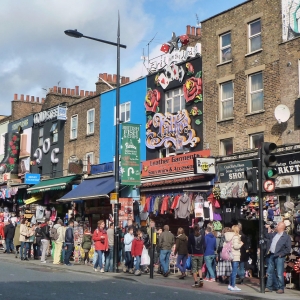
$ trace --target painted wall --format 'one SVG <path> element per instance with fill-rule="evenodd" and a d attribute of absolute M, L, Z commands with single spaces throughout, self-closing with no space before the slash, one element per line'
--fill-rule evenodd
<path fill-rule="evenodd" d="M 8 131 L 8 125 L 9 121 L 8 121 L 6 122 L 5 122 L 1 124 L 0 125 L 0 160 L 1 162 L 4 157 L 5 147 L 5 133 L 9 132 Z"/>
<path fill-rule="evenodd" d="M 100 163 L 112 162 L 115 154 L 115 129 L 114 120 L 116 97 L 116 89 L 101 94 L 100 101 Z M 145 141 L 145 125 L 146 127 L 144 100 L 146 92 L 146 78 L 143 78 L 120 87 L 120 104 L 131 102 L 131 108 L 130 123 L 137 124 L 141 124 L 141 141 Z M 141 142 L 141 161 L 145 160 L 145 143 Z M 121 136 L 121 129 L 120 134 Z"/>
<path fill-rule="evenodd" d="M 290 40 L 299 36 L 300 36 L 300 0 L 282 0 L 282 27 L 283 31 L 282 33 L 283 41 L 285 41 Z"/>

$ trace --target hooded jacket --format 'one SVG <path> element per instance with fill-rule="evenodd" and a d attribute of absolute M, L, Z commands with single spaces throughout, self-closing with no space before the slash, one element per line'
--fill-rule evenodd
<path fill-rule="evenodd" d="M 24 224 L 21 224 L 20 227 L 20 234 L 19 241 L 22 242 L 28 242 L 29 235 L 29 231 L 28 227 Z"/>
<path fill-rule="evenodd" d="M 189 254 L 197 256 L 202 256 L 204 255 L 205 247 L 206 247 L 205 242 L 205 235 L 203 231 L 201 229 L 200 234 L 200 235 L 196 237 L 194 234 L 191 234 L 188 239 L 188 250 Z M 194 239 L 198 237 L 201 236 L 201 249 L 196 249 L 196 239 Z"/>
<path fill-rule="evenodd" d="M 43 223 L 42 225 L 41 223 L 41 229 L 42 239 L 46 240 L 50 240 L 50 228 L 48 224 L 47 223 Z"/>
<path fill-rule="evenodd" d="M 84 233 L 82 241 L 82 248 L 86 250 L 90 250 L 92 245 L 92 234 L 89 232 L 85 232 L 87 233 Z"/>
<path fill-rule="evenodd" d="M 176 237 L 176 241 L 175 256 L 178 252 L 178 255 L 187 255 L 188 253 L 188 238 L 185 234 L 181 234 Z"/>
<path fill-rule="evenodd" d="M 175 209 L 175 219 L 178 218 L 183 218 L 181 219 L 189 218 L 190 214 L 191 202 L 189 197 L 187 196 L 189 195 L 183 194 L 185 195 L 181 196 Z"/>
<path fill-rule="evenodd" d="M 60 225 L 62 224 L 56 224 L 52 227 L 57 230 L 58 238 L 55 242 L 57 243 L 61 243 L 65 242 L 65 234 L 63 226 Z"/>
<path fill-rule="evenodd" d="M 137 256 L 141 256 L 142 254 L 144 244 L 142 239 L 135 238 L 132 243 L 131 253 L 133 257 Z"/>
<path fill-rule="evenodd" d="M 9 223 L 9 224 L 5 226 L 4 231 L 5 239 L 13 239 L 14 237 L 15 230 L 15 226 L 11 223 Z"/>
<path fill-rule="evenodd" d="M 232 241 L 232 247 L 233 261 L 240 261 L 241 254 L 240 249 L 242 246 L 241 238 L 240 235 L 237 235 L 233 232 L 226 232 L 225 235 L 225 241 L 223 247 L 229 242 Z"/>
<path fill-rule="evenodd" d="M 132 243 L 134 239 L 134 235 L 132 233 L 132 235 L 129 233 L 128 233 L 124 236 L 125 252 L 130 252 L 132 248 Z"/>
<path fill-rule="evenodd" d="M 214 255 L 217 248 L 216 238 L 213 233 L 209 233 L 205 235 L 205 240 L 206 246 L 204 256 L 209 256 Z"/>
<path fill-rule="evenodd" d="M 109 247 L 108 242 L 108 238 L 106 230 L 99 230 L 98 228 L 94 231 L 92 239 L 95 243 L 95 250 L 106 251 L 107 251 Z"/>

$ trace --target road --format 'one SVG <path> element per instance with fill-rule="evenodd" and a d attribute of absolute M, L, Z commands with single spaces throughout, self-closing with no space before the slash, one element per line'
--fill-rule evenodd
<path fill-rule="evenodd" d="M 198 289 L 184 290 L 182 289 L 147 285 L 132 279 L 128 280 L 118 279 L 111 277 L 109 278 L 104 274 L 97 273 L 91 274 L 78 273 L 66 270 L 57 270 L 49 268 L 45 266 L 40 266 L 29 264 L 22 264 L 0 261 L 0 296 L 1 300 L 13 300 L 17 299 L 24 300 L 55 300 L 59 299 L 70 300 L 89 299 L 114 300 L 118 299 L 127 300 L 151 300 L 155 299 L 170 300 L 180 300 L 184 299 L 195 300 L 200 300 L 244 299 L 237 295 L 234 297 L 218 294 L 207 293 Z"/>

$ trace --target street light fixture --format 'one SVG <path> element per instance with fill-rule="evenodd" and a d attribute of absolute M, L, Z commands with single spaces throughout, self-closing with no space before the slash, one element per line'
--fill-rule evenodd
<path fill-rule="evenodd" d="M 77 31 L 77 29 L 73 30 L 65 30 L 64 33 L 71 37 L 77 38 L 81 38 L 81 37 L 112 45 L 117 47 L 117 71 L 116 94 L 116 124 L 115 155 L 115 191 L 117 198 L 117 202 L 114 206 L 114 242 L 113 265 L 113 271 L 118 273 L 118 260 L 119 238 L 119 190 L 120 186 L 119 165 L 119 129 L 120 121 L 119 116 L 120 116 L 119 112 L 120 100 L 120 48 L 126 48 L 126 45 L 120 44 L 120 17 L 118 12 L 118 20 L 117 39 L 117 43 L 95 38 L 83 35 L 83 34 Z"/>

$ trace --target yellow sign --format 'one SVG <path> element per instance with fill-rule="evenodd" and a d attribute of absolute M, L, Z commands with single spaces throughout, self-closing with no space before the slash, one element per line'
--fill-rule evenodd
<path fill-rule="evenodd" d="M 111 193 L 110 196 L 110 200 L 115 200 L 116 202 L 118 194 L 116 193 Z"/>
<path fill-rule="evenodd" d="M 28 199 L 23 202 L 27 205 L 40 200 L 42 199 L 39 197 L 32 197 Z"/>
<path fill-rule="evenodd" d="M 157 236 L 156 232 L 154 232 L 152 238 L 152 244 L 155 245 L 156 245 L 157 241 Z"/>

